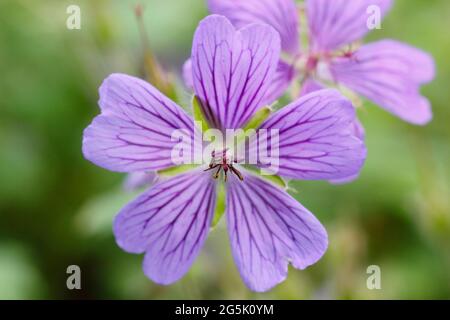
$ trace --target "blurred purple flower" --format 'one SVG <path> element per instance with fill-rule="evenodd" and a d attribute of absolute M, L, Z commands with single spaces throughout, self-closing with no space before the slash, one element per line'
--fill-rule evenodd
<path fill-rule="evenodd" d="M 234 167 L 226 183 L 226 213 L 232 253 L 244 282 L 254 291 L 265 291 L 286 279 L 289 261 L 296 268 L 303 269 L 318 261 L 327 249 L 327 232 L 316 218 L 278 185 L 237 164 L 231 164 L 224 154 L 219 169 L 225 171 L 225 165 Z M 114 221 L 114 232 L 118 245 L 127 252 L 145 255 L 143 266 L 146 276 L 160 284 L 170 284 L 181 278 L 189 269 L 206 239 L 215 210 L 217 181 L 204 171 L 206 164 L 157 183 L 121 211 Z M 194 37 L 192 53 L 193 86 L 200 101 L 202 110 L 210 126 L 219 129 L 242 128 L 264 104 L 264 95 L 274 75 L 280 52 L 280 37 L 269 25 L 253 24 L 237 31 L 225 17 L 209 16 L 201 22 Z M 188 137 L 194 137 L 194 121 L 177 105 L 146 82 L 128 75 L 114 74 L 105 80 L 100 89 L 100 103 L 101 113 L 84 132 L 83 151 L 85 158 L 106 169 L 122 172 L 161 170 L 175 166 L 171 157 L 171 151 L 178 142 L 171 139 L 172 131 L 183 129 Z M 357 173 L 363 165 L 366 153 L 364 143 L 353 135 L 352 125 L 356 114 L 351 103 L 334 90 L 321 90 L 302 97 L 265 120 L 259 129 L 279 129 L 279 175 L 299 179 L 339 179 Z"/>
<path fill-rule="evenodd" d="M 124 189 L 127 191 L 133 191 L 144 187 L 148 187 L 152 185 L 156 182 L 158 177 L 157 173 L 153 171 L 151 172 L 145 172 L 141 171 L 143 172 L 133 172 L 128 174 L 124 182 Z"/>
<path fill-rule="evenodd" d="M 414 124 L 423 125 L 431 121 L 432 115 L 429 101 L 420 94 L 420 87 L 434 78 L 434 61 L 430 55 L 418 49 L 394 40 L 382 40 L 365 45 L 353 51 L 347 46 L 364 37 L 369 30 L 368 23 L 371 14 L 370 8 L 379 8 L 380 15 L 384 16 L 391 8 L 392 0 L 305 0 L 305 6 L 309 29 L 309 49 L 300 50 L 299 11 L 294 0 L 207 0 L 211 13 L 225 15 L 235 26 L 240 27 L 256 22 L 270 24 L 280 33 L 285 59 L 280 60 L 275 78 L 268 91 L 266 98 L 268 104 L 273 102 L 286 91 L 291 82 L 299 76 L 303 77 L 302 81 L 307 88 L 302 89 L 302 93 L 330 85 L 343 85 L 379 105 L 386 110 L 404 120 Z M 192 77 L 188 69 L 184 69 L 186 84 L 192 84 Z"/>

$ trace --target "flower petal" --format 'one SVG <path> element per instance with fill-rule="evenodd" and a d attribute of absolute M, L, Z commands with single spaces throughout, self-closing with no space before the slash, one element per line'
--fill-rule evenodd
<path fill-rule="evenodd" d="M 155 171 L 151 171 L 153 172 L 133 172 L 127 175 L 127 176 L 124 182 L 124 189 L 127 191 L 132 191 L 136 190 L 145 186 L 150 186 L 157 181 L 158 176 Z"/>
<path fill-rule="evenodd" d="M 188 271 L 204 242 L 208 233 L 215 207 L 215 182 L 208 173 L 200 171 L 193 171 L 156 184 L 149 190 L 128 205 L 119 213 L 114 222 L 114 232 L 118 245 L 124 250 L 131 253 L 146 253 L 144 261 L 144 272 L 151 279 L 160 284 L 169 284 L 178 280 Z"/>
<path fill-rule="evenodd" d="M 294 55 L 298 53 L 300 48 L 299 43 L 299 34 L 298 11 L 294 0 L 290 0 L 208 0 L 208 6 L 211 13 L 222 15 L 228 18 L 238 29 L 252 23 L 262 23 L 270 25 L 276 29 L 280 35 L 282 50 L 286 52 Z"/>
<path fill-rule="evenodd" d="M 320 83 L 311 78 L 307 78 L 304 83 L 301 90 L 300 96 L 306 95 L 309 93 L 325 89 Z M 362 141 L 365 141 L 365 130 L 362 124 L 357 117 L 354 121 L 351 128 L 353 135 Z M 360 172 L 356 173 L 344 178 L 330 180 L 329 182 L 333 184 L 344 184 L 352 182 L 356 180 L 360 176 Z"/>
<path fill-rule="evenodd" d="M 265 97 L 263 99 L 262 105 L 270 105 L 282 96 L 290 85 L 295 75 L 295 70 L 293 66 L 280 60 L 272 80 L 269 86 L 266 91 Z M 188 88 L 193 89 L 192 64 L 192 60 L 188 59 L 183 66 L 183 77 L 185 84 Z"/>
<path fill-rule="evenodd" d="M 430 55 L 420 50 L 399 42 L 391 40 L 383 40 L 363 46 L 350 57 L 335 59 L 329 67 L 336 81 L 341 83 L 379 105 L 383 108 L 404 120 L 414 124 L 422 125 L 428 123 L 432 117 L 431 107 L 427 99 L 420 95 L 420 85 L 431 81 L 434 77 L 434 61 Z"/>
<path fill-rule="evenodd" d="M 326 231 L 317 219 L 306 209 L 282 189 L 251 174 L 244 173 L 244 181 L 240 181 L 235 177 L 231 177 L 227 186 L 227 217 L 228 229 L 233 255 L 238 268 L 244 281 L 250 289 L 260 292 L 268 290 L 282 281 L 287 277 L 288 263 L 291 262 L 295 268 L 303 269 L 317 262 L 326 251 L 328 243 Z"/>
<path fill-rule="evenodd" d="M 303 96 L 316 91 L 323 90 L 324 88 L 324 86 L 314 79 L 310 77 L 308 77 L 303 83 L 303 84 L 300 91 L 299 97 Z"/>
<path fill-rule="evenodd" d="M 177 105 L 152 86 L 144 81 L 137 78 L 122 74 L 113 74 L 104 81 L 100 89 L 100 99 L 101 115 L 97 116 L 89 127 L 84 131 L 83 146 L 83 153 L 85 158 L 102 167 L 114 171 L 125 172 L 158 170 L 174 166 L 172 159 L 171 152 L 176 145 L 180 145 L 180 140 L 172 139 L 172 135 L 177 129 L 180 134 L 179 138 L 183 140 L 182 144 L 192 148 L 194 125 L 193 120 Z"/>
<path fill-rule="evenodd" d="M 273 78 L 279 58 L 280 46 L 278 33 L 271 26 L 254 24 L 237 31 L 225 17 L 214 15 L 206 18 L 201 22 L 195 34 L 192 52 L 193 81 L 196 94 L 200 98 L 205 116 L 212 127 L 219 129 L 233 129 L 242 127 L 260 107 L 264 106 L 264 98 Z"/>
<path fill-rule="evenodd" d="M 295 76 L 295 70 L 293 66 L 286 63 L 282 61 L 279 61 L 278 65 L 272 80 L 266 92 L 265 96 L 263 100 L 264 101 L 263 105 L 270 105 L 280 98 L 285 92 L 290 85 L 293 80 Z"/>
<path fill-rule="evenodd" d="M 259 136 L 258 143 L 263 146 L 267 145 L 268 150 L 257 150 L 260 157 L 262 153 L 268 157 L 263 162 L 272 166 L 269 170 L 278 175 L 297 179 L 314 180 L 327 180 L 344 178 L 359 172 L 365 160 L 366 152 L 364 142 L 357 138 L 353 129 L 355 118 L 355 111 L 351 103 L 336 90 L 327 89 L 314 92 L 300 98 L 274 114 L 261 125 L 260 129 L 266 129 L 269 137 L 271 130 L 277 130 L 279 136 L 278 141 L 265 140 Z M 250 152 L 257 152 L 256 142 L 250 145 Z M 278 148 L 278 154 L 273 152 Z M 278 162 L 278 166 L 272 167 Z"/>
<path fill-rule="evenodd" d="M 182 72 L 183 79 L 186 87 L 190 89 L 193 89 L 194 85 L 193 82 L 192 65 L 192 61 L 191 59 L 187 59 L 183 65 Z"/>
<path fill-rule="evenodd" d="M 300 95 L 300 97 L 308 94 L 314 92 L 325 89 L 323 85 L 311 78 L 307 78 L 309 79 L 306 79 L 303 85 Z M 365 130 L 362 124 L 359 120 L 359 119 L 355 117 L 355 119 L 351 127 L 351 129 L 354 135 L 358 138 L 363 141 L 365 141 Z"/>
<path fill-rule="evenodd" d="M 357 117 L 355 120 L 352 125 L 351 130 L 353 130 L 353 132 L 354 136 L 355 136 L 362 141 L 365 141 L 365 130 L 362 124 Z M 350 176 L 339 179 L 334 179 L 329 181 L 330 183 L 335 184 L 337 185 L 350 183 L 358 179 L 360 175 L 360 171 L 358 173 L 350 175 Z"/>
<path fill-rule="evenodd" d="M 389 10 L 392 4 L 392 0 L 306 0 L 306 5 L 310 31 L 310 38 L 312 45 L 312 49 L 317 52 L 324 51 L 329 51 L 351 43 L 362 38 L 369 32 L 368 22 L 372 13 L 367 9 L 371 6 L 378 6 L 381 16 L 384 16 Z"/>

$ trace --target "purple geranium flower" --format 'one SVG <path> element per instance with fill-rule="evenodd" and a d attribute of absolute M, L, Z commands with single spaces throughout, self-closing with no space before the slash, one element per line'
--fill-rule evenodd
<path fill-rule="evenodd" d="M 170 178 L 160 180 L 120 212 L 114 222 L 114 232 L 118 245 L 125 251 L 138 254 L 145 253 L 143 268 L 146 275 L 158 284 L 169 284 L 178 280 L 187 272 L 205 241 L 214 215 L 218 182 L 226 184 L 226 217 L 233 256 L 244 281 L 254 291 L 264 291 L 286 279 L 289 261 L 296 268 L 303 269 L 319 260 L 327 249 L 327 233 L 317 219 L 277 184 L 230 160 L 225 153 L 214 152 L 215 163 L 201 165 Z M 243 128 L 257 111 L 264 106 L 264 97 L 274 75 L 280 52 L 280 37 L 269 25 L 253 24 L 237 31 L 224 16 L 209 16 L 200 23 L 195 35 L 192 52 L 193 84 L 203 112 L 210 126 L 220 130 Z M 100 89 L 100 114 L 84 132 L 83 155 L 95 164 L 112 171 L 127 172 L 160 170 L 175 167 L 170 153 L 178 142 L 172 139 L 172 132 L 182 129 L 187 139 L 182 142 L 192 146 L 195 127 L 194 120 L 177 105 L 145 81 L 122 74 L 113 74 L 106 79 Z M 321 90 L 300 98 L 265 120 L 257 129 L 277 129 L 279 133 L 279 176 L 300 179 L 339 179 L 359 172 L 366 157 L 365 144 L 354 135 L 351 126 L 356 115 L 352 104 L 335 90 Z M 206 170 L 212 167 L 217 168 L 219 173 L 230 169 L 227 182 L 222 182 Z"/>
<path fill-rule="evenodd" d="M 368 23 L 372 9 L 377 8 L 382 17 L 391 9 L 392 0 L 305 0 L 305 6 L 309 29 L 309 48 L 301 50 L 299 39 L 299 11 L 294 0 L 208 0 L 209 9 L 213 13 L 224 15 L 237 27 L 242 27 L 250 23 L 259 22 L 271 25 L 280 33 L 285 57 L 279 63 L 276 74 L 267 95 L 266 100 L 271 103 L 284 93 L 291 82 L 299 77 L 303 85 L 302 94 L 327 86 L 342 85 L 372 101 L 391 113 L 408 122 L 421 125 L 428 123 L 433 118 L 429 101 L 420 94 L 420 86 L 434 79 L 434 61 L 430 55 L 418 49 L 394 40 L 383 40 L 364 45 L 354 51 L 350 45 L 362 38 L 369 30 Z M 188 84 L 192 82 L 188 62 L 185 67 L 185 77 Z"/>

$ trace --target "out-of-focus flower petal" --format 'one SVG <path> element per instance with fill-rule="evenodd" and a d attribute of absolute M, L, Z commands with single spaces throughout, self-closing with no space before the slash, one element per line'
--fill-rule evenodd
<path fill-rule="evenodd" d="M 114 171 L 122 172 L 149 171 L 162 169 L 174 166 L 171 155 L 173 148 L 177 145 L 181 145 L 179 141 L 171 138 L 174 131 L 180 132 L 179 138 L 193 150 L 194 125 L 193 120 L 177 105 L 148 83 L 137 78 L 122 74 L 113 74 L 104 81 L 100 89 L 100 100 L 101 114 L 95 118 L 89 127 L 84 131 L 83 146 L 83 153 L 85 158 L 102 167 Z"/>
<path fill-rule="evenodd" d="M 278 130 L 279 142 L 267 139 L 268 150 L 259 151 L 258 155 L 267 154 L 264 164 L 270 164 L 273 168 L 268 168 L 261 163 L 260 166 L 275 174 L 296 179 L 311 180 L 322 180 L 339 179 L 358 173 L 363 166 L 366 156 L 366 149 L 364 143 L 354 135 L 353 125 L 355 120 L 355 110 L 351 103 L 336 90 L 327 89 L 314 92 L 302 97 L 275 113 L 261 125 L 260 129 L 268 130 L 267 137 L 271 137 L 270 130 Z M 257 152 L 257 143 L 251 143 L 250 152 Z M 259 138 L 258 144 L 264 146 L 264 139 Z M 275 152 L 277 148 L 279 155 Z"/>
<path fill-rule="evenodd" d="M 318 82 L 312 78 L 310 77 L 308 77 L 303 83 L 299 96 L 300 97 L 306 95 L 310 93 L 324 89 L 324 86 L 323 86 Z"/>
<path fill-rule="evenodd" d="M 326 231 L 317 219 L 305 208 L 282 189 L 269 182 L 248 173 L 244 173 L 244 181 L 239 181 L 236 177 L 232 177 L 227 184 L 226 212 L 229 236 L 233 255 L 241 276 L 249 288 L 259 292 L 268 290 L 286 279 L 289 261 L 295 268 L 303 269 L 317 262 L 327 250 L 328 240 Z"/>
<path fill-rule="evenodd" d="M 192 61 L 193 60 L 189 59 L 183 64 L 183 68 L 182 73 L 184 82 L 186 87 L 190 89 L 193 89 L 194 85 L 193 83 L 192 66 Z"/>
<path fill-rule="evenodd" d="M 280 60 L 278 64 L 275 74 L 266 92 L 266 94 L 263 100 L 265 105 L 270 105 L 282 96 L 290 85 L 293 80 L 295 76 L 295 70 L 293 66 Z"/>
<path fill-rule="evenodd" d="M 204 19 L 200 24 L 195 34 L 192 52 L 192 59 L 193 79 L 195 92 L 201 101 L 204 114 L 211 126 L 220 129 L 230 129 L 239 128 L 248 121 L 255 112 L 264 105 L 264 98 L 273 78 L 279 60 L 280 48 L 280 41 L 278 33 L 271 26 L 254 24 L 237 31 L 224 16 L 213 15 Z"/>
<path fill-rule="evenodd" d="M 362 124 L 358 118 L 355 118 L 355 119 L 352 125 L 352 130 L 354 135 L 362 141 L 366 141 L 365 140 L 366 135 L 365 130 Z"/>
<path fill-rule="evenodd" d="M 428 123 L 432 117 L 430 102 L 420 94 L 420 85 L 431 81 L 434 77 L 434 60 L 429 54 L 408 45 L 392 40 L 383 40 L 363 46 L 350 57 L 335 59 L 329 67 L 336 81 L 341 83 L 372 101 L 393 114 L 410 123 L 422 125 Z"/>
<path fill-rule="evenodd" d="M 252 23 L 262 23 L 270 25 L 276 29 L 280 35 L 282 50 L 293 55 L 299 53 L 299 34 L 298 11 L 294 0 L 208 0 L 209 9 L 211 13 L 222 15 L 228 18 L 238 29 Z"/>
<path fill-rule="evenodd" d="M 215 207 L 215 181 L 211 178 L 210 174 L 195 170 L 156 184 L 149 190 L 128 205 L 119 213 L 114 222 L 114 232 L 118 245 L 124 250 L 131 253 L 146 253 L 143 266 L 145 274 L 154 281 L 160 284 L 170 284 L 181 278 L 188 270 L 198 254 L 205 240 L 209 230 Z"/>
<path fill-rule="evenodd" d="M 349 44 L 364 37 L 369 31 L 368 21 L 372 13 L 367 9 L 371 6 L 378 6 L 382 17 L 388 12 L 392 4 L 392 0 L 306 0 L 306 6 L 310 32 L 310 39 L 313 51 L 328 51 L 336 49 L 344 45 Z"/>
<path fill-rule="evenodd" d="M 362 124 L 357 117 L 355 120 L 352 125 L 351 130 L 353 130 L 353 134 L 362 141 L 365 141 L 365 130 Z M 354 181 L 359 177 L 360 173 L 359 171 L 357 174 L 350 175 L 350 176 L 339 179 L 330 180 L 329 182 L 333 184 L 345 184 L 350 183 Z"/>
<path fill-rule="evenodd" d="M 127 191 L 132 191 L 136 190 L 145 186 L 147 187 L 151 186 L 155 181 L 156 183 L 157 176 L 156 172 L 152 171 L 153 172 L 133 172 L 127 175 L 127 176 L 124 182 L 124 189 Z"/>

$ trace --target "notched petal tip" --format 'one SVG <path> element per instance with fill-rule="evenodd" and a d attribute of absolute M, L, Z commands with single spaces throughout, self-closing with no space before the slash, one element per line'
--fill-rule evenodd
<path fill-rule="evenodd" d="M 218 14 L 210 14 L 201 20 L 198 25 L 197 30 L 203 30 L 201 29 L 206 28 L 208 29 L 212 27 L 216 28 L 220 28 L 220 27 L 235 29 L 231 22 L 225 16 Z"/>
<path fill-rule="evenodd" d="M 250 24 L 237 31 L 229 20 L 223 16 L 217 15 L 211 15 L 202 20 L 195 33 L 192 49 L 192 73 L 195 94 L 201 99 L 204 114 L 211 126 L 217 129 L 232 129 L 240 128 L 250 119 L 253 114 L 267 103 L 266 93 L 268 92 L 278 65 L 280 53 L 280 40 L 279 35 L 271 26 L 260 24 Z"/>
<path fill-rule="evenodd" d="M 328 248 L 328 237 L 325 229 L 313 214 L 306 209 L 287 193 L 277 186 L 246 171 L 244 184 L 232 178 L 227 186 L 227 209 L 228 230 L 233 254 L 236 264 L 245 283 L 252 291 L 263 292 L 269 290 L 286 279 L 290 262 L 297 269 L 304 269 L 319 261 Z"/>
<path fill-rule="evenodd" d="M 194 170 L 189 172 L 158 183 L 122 209 L 115 219 L 113 229 L 118 246 L 127 252 L 139 254 L 145 252 L 143 267 L 145 275 L 152 280 L 160 284 L 170 284 L 178 280 L 187 272 L 194 261 L 205 241 L 210 228 L 215 208 L 216 198 L 216 185 L 210 178 L 208 174 L 203 173 L 199 170 Z"/>
<path fill-rule="evenodd" d="M 282 50 L 294 57 L 300 51 L 298 13 L 295 1 L 289 0 L 247 0 L 243 1 L 227 0 L 208 0 L 208 8 L 212 13 L 219 14 L 226 16 L 238 29 L 253 23 L 261 23 L 269 25 L 275 28 L 281 39 Z"/>

